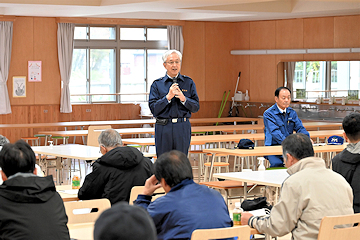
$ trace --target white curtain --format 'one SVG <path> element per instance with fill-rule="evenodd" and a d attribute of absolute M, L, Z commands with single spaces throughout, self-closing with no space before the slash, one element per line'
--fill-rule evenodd
<path fill-rule="evenodd" d="M 7 114 L 11 113 L 11 108 L 8 91 L 7 84 L 11 56 L 12 40 L 13 26 L 13 22 L 0 21 L 0 114 Z"/>
<path fill-rule="evenodd" d="M 70 100 L 70 90 L 69 86 L 71 73 L 72 62 L 74 43 L 74 32 L 75 26 L 71 23 L 58 23 L 57 39 L 58 41 L 58 55 L 60 72 L 61 76 L 61 80 L 63 84 L 61 95 L 60 108 L 60 112 L 65 113 L 72 113 L 72 108 Z"/>
<path fill-rule="evenodd" d="M 169 50 L 174 49 L 179 51 L 182 53 L 183 53 L 184 43 L 182 32 L 182 26 L 167 26 L 168 36 L 168 46 Z"/>
<path fill-rule="evenodd" d="M 284 62 L 284 69 L 286 72 L 286 80 L 287 78 L 286 87 L 288 87 L 292 92 L 293 90 L 293 83 L 295 72 L 295 63 L 297 62 Z"/>

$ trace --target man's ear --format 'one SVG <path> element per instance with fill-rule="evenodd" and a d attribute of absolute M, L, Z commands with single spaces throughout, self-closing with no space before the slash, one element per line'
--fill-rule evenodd
<path fill-rule="evenodd" d="M 0 169 L 2 179 L 4 180 L 2 181 L 6 181 L 8 179 L 4 172 L 1 170 Z"/>
<path fill-rule="evenodd" d="M 345 132 L 343 132 L 343 136 L 346 142 L 349 142 L 349 140 Z"/>
<path fill-rule="evenodd" d="M 33 173 L 35 175 L 37 175 L 37 168 L 35 166 Z"/>
<path fill-rule="evenodd" d="M 297 162 L 298 162 L 298 160 L 290 154 L 288 153 L 286 154 L 287 158 L 287 161 L 289 166 L 291 166 Z"/>
<path fill-rule="evenodd" d="M 171 190 L 171 188 L 166 182 L 164 178 L 161 178 L 160 183 L 163 188 L 166 194 L 167 193 Z"/>

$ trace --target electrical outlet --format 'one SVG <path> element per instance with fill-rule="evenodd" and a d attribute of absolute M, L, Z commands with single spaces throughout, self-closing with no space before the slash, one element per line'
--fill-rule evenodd
<path fill-rule="evenodd" d="M 86 109 L 86 112 L 91 112 L 91 109 Z"/>
<path fill-rule="evenodd" d="M 44 113 L 48 113 L 48 110 L 44 110 Z"/>

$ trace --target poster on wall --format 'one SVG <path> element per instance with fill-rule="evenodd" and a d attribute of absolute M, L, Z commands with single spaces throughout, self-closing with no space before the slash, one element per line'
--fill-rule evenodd
<path fill-rule="evenodd" d="M 26 76 L 14 76 L 13 79 L 13 97 L 26 97 Z"/>
<path fill-rule="evenodd" d="M 41 82 L 42 80 L 41 71 L 42 73 L 42 62 L 40 61 L 28 61 L 28 81 L 31 82 Z"/>

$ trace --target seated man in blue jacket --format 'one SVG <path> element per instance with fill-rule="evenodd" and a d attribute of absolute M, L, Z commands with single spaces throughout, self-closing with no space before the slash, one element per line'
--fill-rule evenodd
<path fill-rule="evenodd" d="M 185 154 L 176 150 L 172 150 L 161 155 L 155 163 L 155 174 L 146 181 L 143 195 L 139 195 L 134 203 L 145 208 L 153 219 L 156 227 L 159 240 L 174 239 L 190 239 L 192 232 L 196 229 L 231 227 L 232 224 L 227 207 L 223 198 L 219 192 L 202 185 L 196 184 L 193 180 L 192 169 L 190 163 Z M 151 202 L 152 195 L 157 188 L 164 187 L 166 195 L 160 197 L 153 202 Z"/>
<path fill-rule="evenodd" d="M 275 92 L 275 99 L 276 103 L 265 111 L 263 115 L 265 139 L 265 146 L 281 145 L 281 144 L 284 139 L 295 131 L 297 133 L 303 133 L 310 137 L 308 132 L 303 125 L 296 112 L 289 106 L 291 102 L 291 90 L 286 87 L 278 87 Z M 276 156 L 272 155 L 267 157 L 270 163 L 270 167 L 283 167 L 284 165 L 282 156 Z"/>

